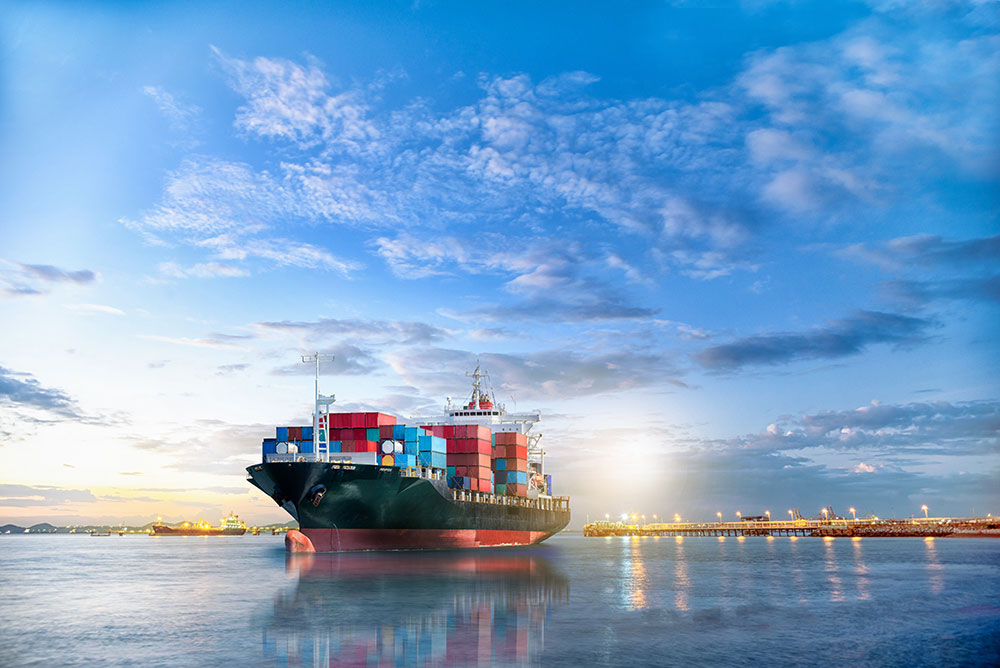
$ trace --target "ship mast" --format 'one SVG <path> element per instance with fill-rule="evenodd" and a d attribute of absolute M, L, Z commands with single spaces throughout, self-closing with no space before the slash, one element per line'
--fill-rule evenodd
<path fill-rule="evenodd" d="M 301 357 L 302 363 L 315 363 L 315 400 L 313 422 L 313 436 L 317 457 L 323 461 L 328 460 L 329 446 L 329 424 L 326 429 L 320 429 L 320 411 L 322 405 L 328 414 L 330 405 L 335 402 L 335 395 L 324 396 L 320 394 L 318 384 L 321 362 L 334 362 L 335 356 L 331 354 L 321 354 L 317 352 L 311 355 L 305 355 Z"/>

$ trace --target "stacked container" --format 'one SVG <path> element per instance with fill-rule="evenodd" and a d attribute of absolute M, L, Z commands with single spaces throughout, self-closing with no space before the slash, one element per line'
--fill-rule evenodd
<path fill-rule="evenodd" d="M 495 445 L 493 451 L 493 467 L 496 493 L 510 496 L 527 497 L 527 485 L 528 479 L 527 468 L 527 435 L 517 432 L 499 432 L 494 435 Z"/>

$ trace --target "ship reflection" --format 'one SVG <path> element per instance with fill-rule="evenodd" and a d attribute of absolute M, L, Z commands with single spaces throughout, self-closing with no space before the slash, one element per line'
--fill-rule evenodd
<path fill-rule="evenodd" d="M 569 581 L 537 548 L 468 553 L 355 553 L 289 556 L 285 567 L 298 582 L 275 597 L 273 613 L 262 628 L 263 657 L 276 665 L 328 667 L 418 665 L 444 666 L 521 665 L 537 662 L 543 648 L 545 625 L 553 607 L 568 602 Z"/>

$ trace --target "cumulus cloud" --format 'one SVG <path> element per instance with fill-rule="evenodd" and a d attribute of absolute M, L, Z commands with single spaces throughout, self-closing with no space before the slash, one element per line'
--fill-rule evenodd
<path fill-rule="evenodd" d="M 803 332 L 785 332 L 747 337 L 725 344 L 706 348 L 694 354 L 694 359 L 706 368 L 715 371 L 736 371 L 749 366 L 785 364 L 808 359 L 834 359 L 859 354 L 872 345 L 884 343 L 897 344 L 915 343 L 924 338 L 926 332 L 932 325 L 932 321 L 895 314 L 867 311 L 859 311 L 852 316 L 831 322 L 827 325 Z"/>

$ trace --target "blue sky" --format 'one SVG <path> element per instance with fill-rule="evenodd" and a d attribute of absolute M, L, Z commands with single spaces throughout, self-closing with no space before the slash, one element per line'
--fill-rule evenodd
<path fill-rule="evenodd" d="M 280 519 L 282 513 L 247 487 L 241 475 L 274 425 L 308 421 L 311 380 L 298 355 L 315 349 L 338 354 L 323 380 L 345 409 L 385 409 L 404 416 L 436 413 L 445 397 L 465 394 L 464 374 L 480 356 L 508 408 L 539 408 L 557 492 L 572 494 L 576 521 L 624 511 L 711 517 L 718 511 L 835 507 L 909 516 L 925 504 L 941 514 L 1000 511 L 997 305 L 1000 36 L 995 2 L 740 3 L 662 2 L 580 9 L 579 4 L 343 3 L 336 5 L 7 3 L 0 26 L 0 304 L 7 326 L 0 335 L 0 518 L 21 521 L 213 516 L 234 507 L 253 519 Z"/>

